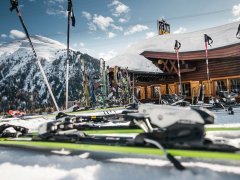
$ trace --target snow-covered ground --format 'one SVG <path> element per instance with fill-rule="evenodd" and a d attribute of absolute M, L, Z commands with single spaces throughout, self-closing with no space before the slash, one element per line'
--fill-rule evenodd
<path fill-rule="evenodd" d="M 200 180 L 211 179 L 224 180 L 222 179 L 235 180 L 240 179 L 240 161 L 208 161 L 188 159 L 179 159 L 187 169 L 187 170 L 181 172 L 177 170 L 163 157 L 150 157 L 146 158 L 140 157 L 129 157 L 113 158 L 106 161 L 99 161 L 95 159 L 87 158 L 88 154 L 82 154 L 71 156 L 65 156 L 53 154 L 35 152 L 13 149 L 4 147 L 0 147 L 0 170 L 1 174 L 0 179 L 6 180 L 19 179 L 39 179 L 50 180 L 60 179 L 103 180 L 134 179 L 139 180 L 152 179 L 150 180 L 161 179 L 196 179 Z M 227 113 L 217 113 L 217 125 L 235 127 L 237 122 L 240 128 L 240 118 L 238 114 L 233 115 L 229 115 Z M 44 118 L 39 117 L 31 120 L 13 120 L 10 124 L 21 125 L 29 128 L 32 132 L 37 130 L 38 126 L 43 123 L 49 121 Z M 206 136 L 226 137 L 230 139 L 239 146 L 240 132 L 238 131 L 229 132 L 225 131 L 223 132 L 208 132 Z"/>
<path fill-rule="evenodd" d="M 110 162 L 104 162 L 91 159 L 86 159 L 81 156 L 63 156 L 40 154 L 32 152 L 18 151 L 12 149 L 0 147 L 0 165 L 1 175 L 1 179 L 13 180 L 17 179 L 20 180 L 24 179 L 45 180 L 65 179 L 72 180 L 116 180 L 129 179 L 144 180 L 149 179 L 153 180 L 158 179 L 169 179 L 175 180 L 176 178 L 180 180 L 191 179 L 196 179 L 200 180 L 211 179 L 224 180 L 226 179 L 231 180 L 240 178 L 240 169 L 239 164 L 232 162 L 223 165 L 223 162 L 216 163 L 212 162 L 195 162 L 191 159 L 183 162 L 183 165 L 187 167 L 187 170 L 183 171 L 179 171 L 172 167 L 172 165 L 166 159 L 156 159 L 150 158 L 146 159 L 138 158 L 129 158 L 111 159 Z"/>

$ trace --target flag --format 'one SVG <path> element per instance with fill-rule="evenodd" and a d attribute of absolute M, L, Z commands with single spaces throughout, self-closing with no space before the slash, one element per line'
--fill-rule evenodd
<path fill-rule="evenodd" d="M 212 38 L 206 34 L 204 34 L 205 39 L 205 43 L 211 46 L 211 45 L 213 42 Z"/>
<path fill-rule="evenodd" d="M 12 6 L 10 9 L 10 11 L 12 11 L 17 8 L 18 4 L 18 0 L 10 0 L 10 2 Z"/>
<path fill-rule="evenodd" d="M 237 34 L 236 32 L 236 36 L 239 40 L 240 38 L 240 25 L 239 23 Z"/>
<path fill-rule="evenodd" d="M 73 10 L 72 4 L 72 0 L 68 0 L 68 12 L 71 12 L 71 14 L 72 26 L 75 26 L 75 16 Z"/>
<path fill-rule="evenodd" d="M 179 50 L 181 47 L 181 43 L 176 40 L 175 43 L 175 47 L 174 48 L 175 50 Z"/>

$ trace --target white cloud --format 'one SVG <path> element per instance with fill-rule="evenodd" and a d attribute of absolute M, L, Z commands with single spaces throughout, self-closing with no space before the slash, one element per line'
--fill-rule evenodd
<path fill-rule="evenodd" d="M 99 53 L 99 58 L 103 58 L 105 60 L 109 60 L 116 56 L 117 56 L 118 53 L 116 51 L 112 50 L 111 50 L 107 52 L 103 52 Z"/>
<path fill-rule="evenodd" d="M 236 18 L 231 21 L 235 22 L 240 21 L 240 17 Z"/>
<path fill-rule="evenodd" d="M 97 15 L 95 14 L 93 18 L 93 23 L 100 29 L 104 31 L 108 30 L 106 29 L 115 21 L 110 17 L 104 17 L 101 15 Z"/>
<path fill-rule="evenodd" d="M 89 53 L 90 51 L 91 50 L 85 47 L 85 43 L 81 42 L 79 43 L 75 43 L 72 45 L 74 48 L 74 49 L 84 53 Z"/>
<path fill-rule="evenodd" d="M 128 20 L 124 18 L 120 18 L 118 21 L 121 23 L 125 23 L 129 21 Z"/>
<path fill-rule="evenodd" d="M 146 35 L 145 39 L 146 37 L 146 39 L 156 36 L 156 33 L 154 32 L 147 32 Z"/>
<path fill-rule="evenodd" d="M 182 27 L 178 28 L 175 32 L 174 30 L 173 34 L 177 34 L 184 33 L 188 30 L 185 28 Z"/>
<path fill-rule="evenodd" d="M 111 24 L 111 27 L 115 30 L 123 31 L 123 27 L 114 25 L 115 24 Z"/>
<path fill-rule="evenodd" d="M 78 43 L 74 43 L 73 45 L 75 48 L 78 47 L 84 47 L 86 45 L 82 42 Z"/>
<path fill-rule="evenodd" d="M 239 21 L 240 19 L 240 4 L 236 5 L 234 5 L 232 9 L 233 16 L 236 18 L 232 20 L 235 21 Z"/>
<path fill-rule="evenodd" d="M 19 39 L 27 37 L 26 36 L 24 33 L 18 30 L 11 30 L 10 33 L 9 37 L 13 39 Z"/>
<path fill-rule="evenodd" d="M 110 4 L 107 6 L 112 7 L 113 7 L 112 11 L 114 16 L 118 17 L 119 16 L 123 14 L 127 14 L 130 10 L 130 8 L 128 6 L 117 0 L 115 0 Z"/>
<path fill-rule="evenodd" d="M 128 31 L 124 32 L 124 35 L 130 35 L 135 33 L 144 31 L 149 29 L 147 26 L 138 24 L 139 25 L 136 25 L 130 28 Z"/>
<path fill-rule="evenodd" d="M 116 34 L 112 32 L 108 32 L 108 38 L 110 39 L 116 37 Z"/>
<path fill-rule="evenodd" d="M 86 45 L 82 42 L 80 42 L 79 45 L 80 47 L 84 47 Z"/>
<path fill-rule="evenodd" d="M 35 2 L 37 0 L 28 0 L 31 2 Z"/>
<path fill-rule="evenodd" d="M 64 8 L 63 3 L 67 2 L 67 0 L 47 0 L 49 1 L 45 1 L 43 2 L 47 5 L 46 12 L 49 15 L 64 15 L 62 16 L 67 17 L 67 10 L 68 9 Z"/>
<path fill-rule="evenodd" d="M 97 27 L 91 22 L 89 22 L 88 25 L 88 29 L 91 31 L 96 31 L 97 29 Z"/>
<path fill-rule="evenodd" d="M 92 15 L 89 13 L 85 11 L 82 11 L 82 15 L 88 20 L 91 20 L 92 19 Z"/>
<path fill-rule="evenodd" d="M 66 2 L 68 0 L 48 0 L 47 3 L 52 4 L 58 4 Z"/>
<path fill-rule="evenodd" d="M 236 5 L 234 5 L 232 9 L 232 12 L 234 16 L 240 16 L 240 4 Z"/>
<path fill-rule="evenodd" d="M 62 15 L 66 17 L 67 17 L 67 10 L 64 10 L 63 6 L 59 5 L 61 6 L 59 6 L 56 8 L 48 8 L 46 11 L 47 14 L 50 15 Z"/>
<path fill-rule="evenodd" d="M 1 35 L 2 38 L 6 38 L 9 37 L 5 34 L 1 34 Z"/>

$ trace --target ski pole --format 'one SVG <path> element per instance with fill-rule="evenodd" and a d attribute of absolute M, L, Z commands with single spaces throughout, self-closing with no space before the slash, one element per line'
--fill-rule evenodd
<path fill-rule="evenodd" d="M 237 38 L 240 39 L 240 25 L 239 23 L 238 29 L 236 35 Z"/>
<path fill-rule="evenodd" d="M 176 169 L 181 170 L 179 171 L 185 170 L 185 167 L 172 155 L 166 151 L 160 143 L 154 140 L 146 138 L 144 138 L 144 141 L 157 147 L 161 150 L 162 150 L 167 159 L 173 164 Z"/>
<path fill-rule="evenodd" d="M 205 43 L 205 47 L 206 61 L 207 73 L 208 87 L 209 101 L 210 104 L 210 97 L 211 99 L 210 95 L 211 97 L 210 86 L 210 79 L 209 75 L 210 77 L 209 73 L 208 58 L 208 45 L 212 46 L 211 45 L 213 42 L 212 38 L 210 37 L 206 34 L 204 34 Z"/>
<path fill-rule="evenodd" d="M 183 95 L 182 94 L 182 88 L 181 75 L 180 70 L 179 55 L 179 50 L 181 46 L 181 43 L 176 40 L 175 43 L 175 47 L 174 48 L 176 52 L 178 65 L 178 70 L 179 84 L 179 94 Z"/>
<path fill-rule="evenodd" d="M 51 96 L 54 103 L 57 111 L 59 111 L 59 109 L 53 94 L 51 88 L 49 84 L 46 76 L 44 72 L 43 68 L 39 59 L 38 58 L 35 50 L 30 37 L 27 29 L 25 25 L 19 9 L 18 6 L 18 0 L 10 0 L 10 2 L 12 6 L 10 9 L 10 11 L 13 11 L 15 9 L 17 13 L 24 30 L 30 45 L 34 55 L 35 59 L 36 60 L 42 74 L 44 79 L 45 83 L 46 84 Z"/>
<path fill-rule="evenodd" d="M 68 0 L 68 10 L 67 8 L 68 14 L 68 18 L 67 33 L 67 61 L 66 66 L 67 64 L 66 71 L 66 109 L 68 109 L 68 97 L 69 91 L 68 93 L 69 89 L 69 57 L 70 59 L 69 54 L 69 47 L 70 31 L 70 22 L 72 18 L 72 26 L 75 26 L 75 17 L 73 11 L 72 4 L 72 0 Z"/>

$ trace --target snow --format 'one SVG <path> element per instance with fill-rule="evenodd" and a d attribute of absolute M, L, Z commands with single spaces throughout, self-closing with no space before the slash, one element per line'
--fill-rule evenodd
<path fill-rule="evenodd" d="M 58 179 L 65 179 L 100 180 L 120 180 L 125 179 L 142 180 L 149 179 L 153 180 L 158 179 L 166 179 L 175 180 L 177 176 L 178 180 L 189 179 L 196 179 L 200 180 L 211 179 L 222 180 L 227 179 L 232 180 L 238 180 L 240 177 L 240 161 L 232 161 L 208 160 L 185 158 L 180 158 L 180 162 L 188 169 L 184 171 L 179 171 L 174 168 L 170 162 L 163 157 L 155 156 L 151 156 L 143 158 L 142 156 L 130 157 L 126 156 L 118 158 L 111 158 L 106 161 L 99 161 L 91 158 L 91 152 L 75 154 L 74 156 L 68 155 L 71 152 L 63 149 L 58 151 L 54 151 L 52 154 L 27 151 L 24 150 L 0 147 L 0 171 L 5 173 L 1 173 L 1 179 L 6 179 L 10 180 L 18 178 L 18 180 L 27 179 L 49 179 L 53 180 Z M 233 143 L 240 146 L 240 131 L 216 131 L 212 132 L 207 132 L 207 137 L 215 137 L 219 138 L 224 137 L 229 139 Z M 22 120 L 15 120 L 11 121 L 12 124 L 24 126 L 30 128 L 31 132 L 35 131 L 40 124 L 50 121 L 43 117 L 31 117 L 34 119 Z M 236 127 L 236 124 L 227 124 L 224 126 Z M 229 120 L 234 116 L 227 115 L 229 116 L 223 116 Z M 240 118 L 234 122 L 240 124 Z M 219 114 L 216 116 L 221 116 L 224 114 Z M 218 126 L 222 126 L 222 124 L 218 124 Z"/>
<path fill-rule="evenodd" d="M 205 50 L 204 35 L 205 33 L 213 39 L 213 43 L 211 48 L 210 46 L 209 49 L 212 49 L 240 43 L 239 39 L 236 38 L 237 29 L 240 22 L 239 21 L 237 22 L 231 23 L 216 27 L 202 30 L 194 32 L 178 34 L 169 34 L 156 36 L 142 41 L 139 43 L 132 45 L 127 51 L 127 53 L 140 54 L 145 51 L 162 52 L 175 52 L 174 50 L 175 40 L 178 40 L 181 44 L 180 52 L 197 51 Z"/>
<path fill-rule="evenodd" d="M 73 180 L 77 179 L 86 180 L 114 180 L 131 179 L 142 180 L 149 179 L 153 180 L 158 179 L 166 179 L 175 180 L 177 176 L 179 180 L 188 179 L 199 179 L 197 180 L 214 179 L 220 180 L 229 179 L 239 179 L 240 171 L 238 164 L 230 163 L 224 165 L 220 162 L 216 163 L 208 162 L 195 162 L 191 160 L 182 162 L 188 169 L 184 171 L 177 171 L 168 161 L 163 158 L 149 158 L 145 159 L 139 158 L 128 158 L 110 159 L 109 162 L 101 162 L 96 160 L 83 158 L 78 156 L 67 156 L 49 155 L 34 153 L 28 153 L 24 151 L 17 151 L 12 149 L 0 147 L 0 164 L 1 174 L 1 179 L 6 179 L 10 180 L 18 178 L 18 180 L 27 179 L 34 179 L 39 180 L 44 179 L 48 180 L 49 179 L 53 180 L 58 179 L 68 179 Z"/>
<path fill-rule="evenodd" d="M 162 73 L 162 71 L 150 61 L 144 57 L 140 55 L 136 54 L 126 53 L 127 54 L 123 54 L 116 57 L 107 61 L 106 60 L 106 65 L 112 67 L 118 66 L 122 68 L 127 68 L 130 70 L 134 71 L 138 71 L 151 72 Z"/>
<path fill-rule="evenodd" d="M 235 44 L 240 43 L 239 39 L 236 38 L 236 34 L 239 22 L 232 23 L 216 27 L 202 30 L 194 32 L 178 34 L 170 34 L 155 36 L 151 38 L 143 40 L 133 45 L 127 49 L 126 53 L 113 58 L 105 63 L 111 67 L 118 66 L 124 68 L 128 67 L 130 70 L 139 71 L 153 72 L 157 72 L 161 73 L 162 71 L 158 68 L 150 61 L 145 58 L 139 54 L 143 53 L 145 51 L 162 52 L 170 52 L 175 53 L 174 47 L 176 39 L 181 43 L 181 47 L 180 52 L 199 51 L 205 50 L 204 35 L 205 33 L 213 39 L 213 45 L 208 49 L 213 49 L 226 46 Z"/>
<path fill-rule="evenodd" d="M 52 61 L 55 59 L 56 59 L 55 55 L 57 51 L 61 50 L 66 49 L 66 46 L 63 44 L 59 42 L 42 36 L 36 35 L 35 36 L 31 36 L 31 38 L 32 42 L 37 54 L 40 59 L 42 58 L 48 60 L 48 61 Z M 16 57 L 17 56 L 22 57 L 27 56 L 30 52 L 30 55 L 33 55 L 32 52 L 28 39 L 23 39 L 25 40 L 17 40 L 10 43 L 4 44 L 0 46 L 0 60 L 4 59 L 8 56 Z"/>

